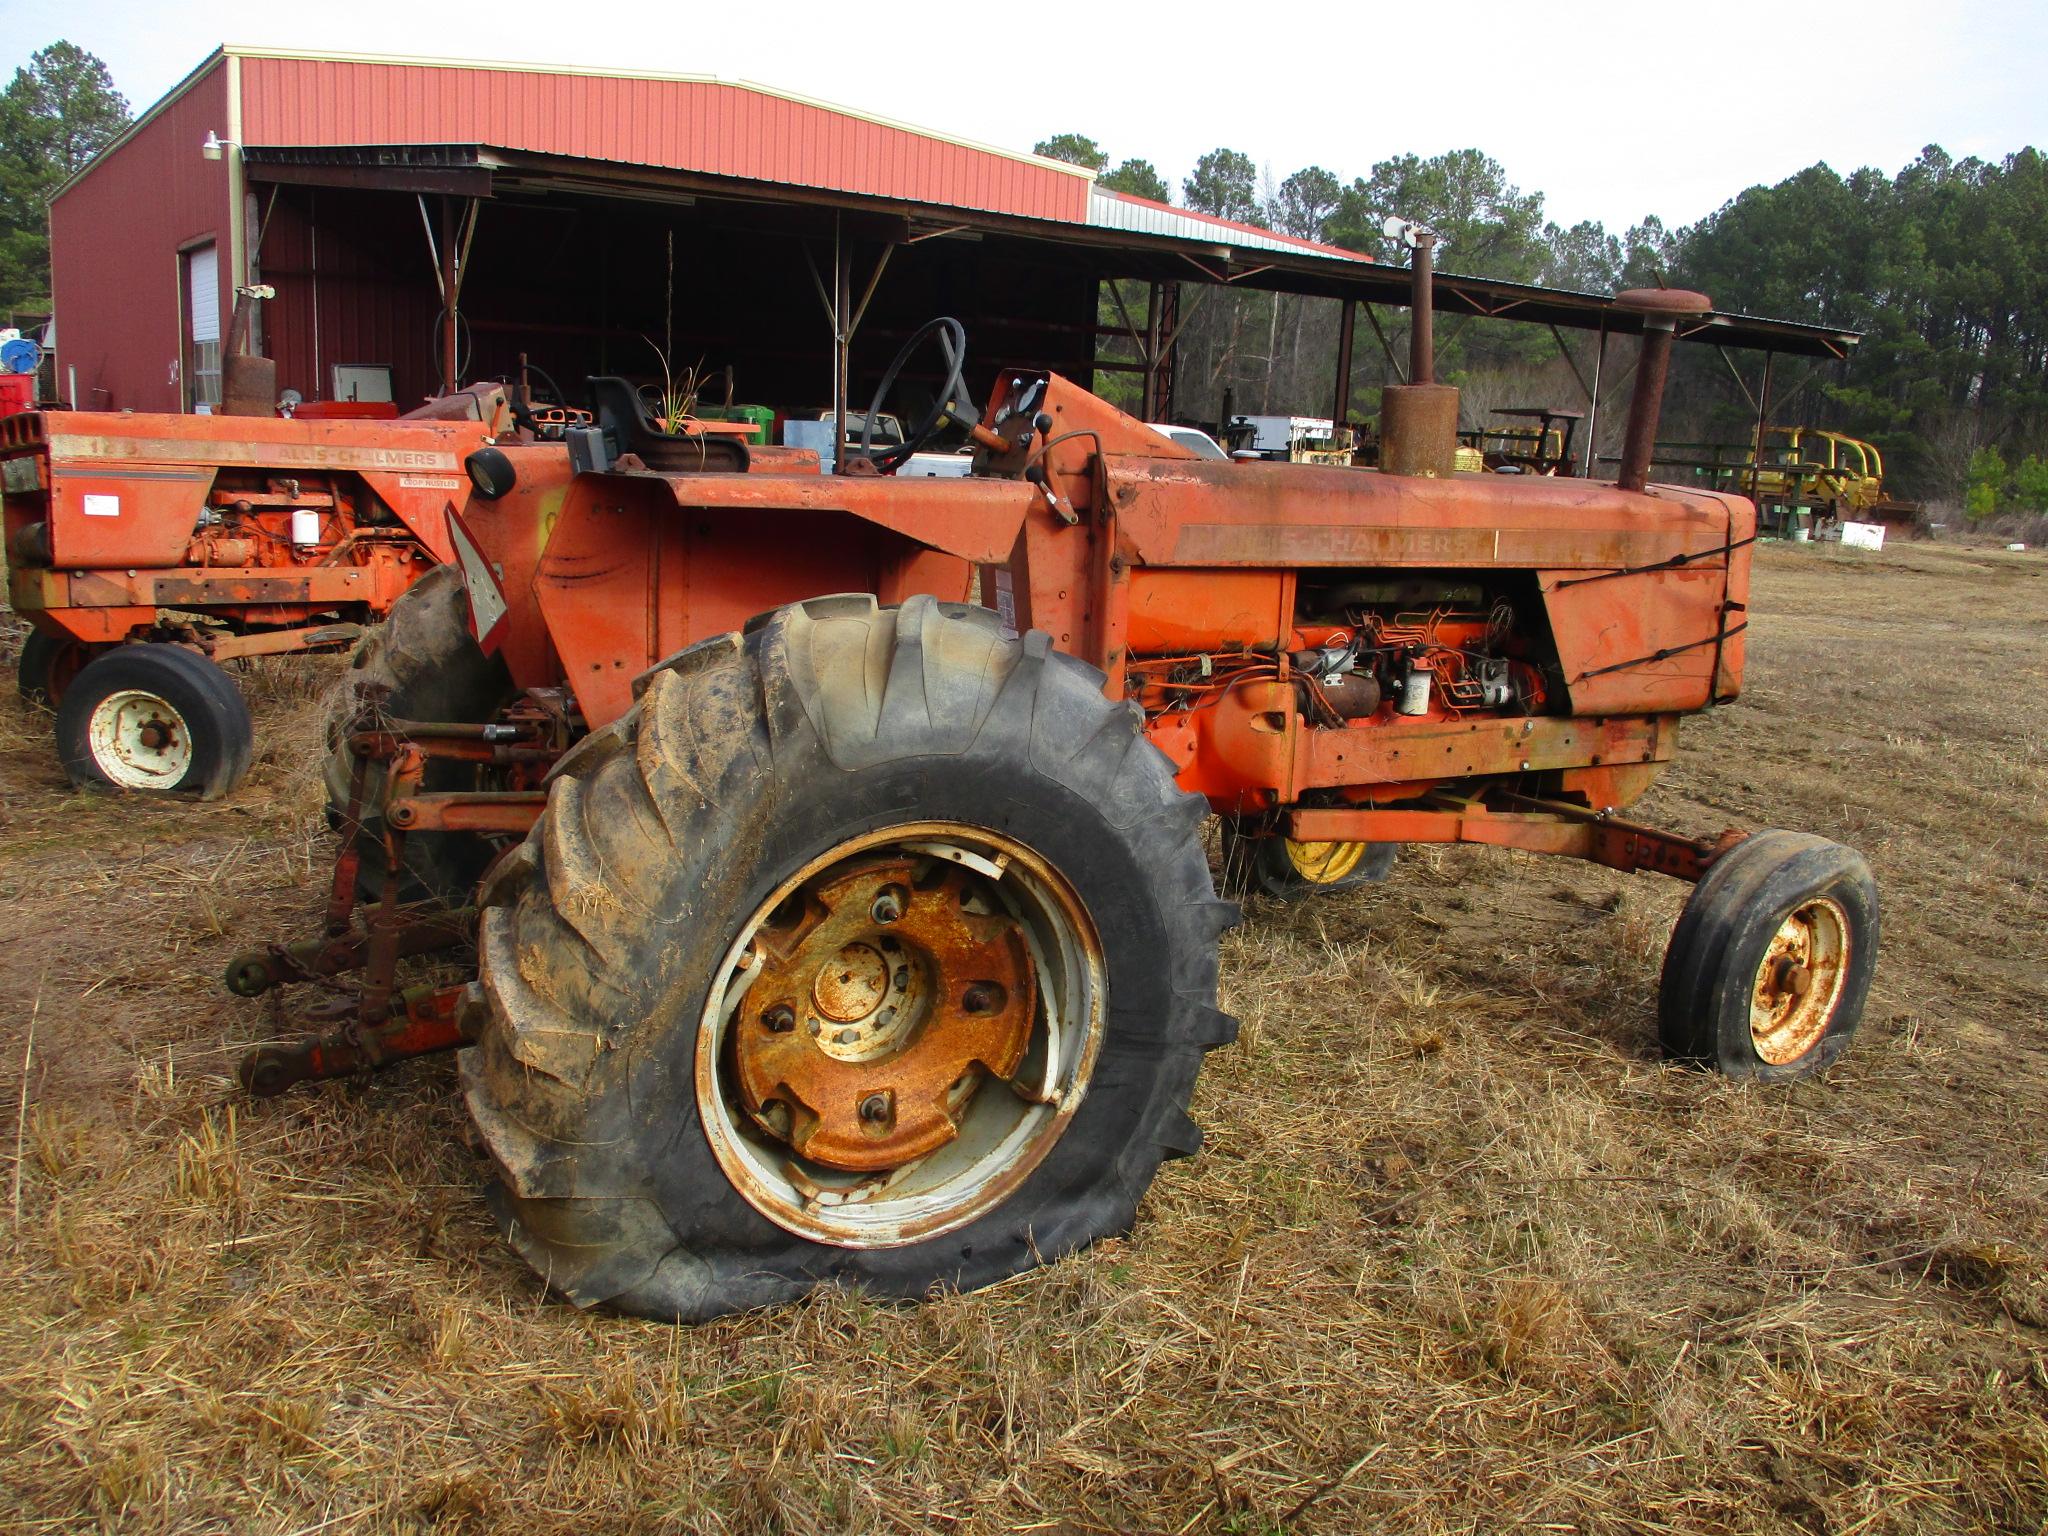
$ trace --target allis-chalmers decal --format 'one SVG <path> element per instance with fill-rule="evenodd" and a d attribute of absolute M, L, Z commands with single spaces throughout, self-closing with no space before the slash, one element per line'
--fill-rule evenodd
<path fill-rule="evenodd" d="M 328 444 L 205 442 L 202 454 L 209 463 L 339 469 L 401 471 L 459 471 L 459 459 L 453 452 L 406 448 Z M 52 461 L 128 459 L 176 463 L 193 459 L 195 444 L 189 441 L 93 436 L 56 436 L 50 443 Z"/>

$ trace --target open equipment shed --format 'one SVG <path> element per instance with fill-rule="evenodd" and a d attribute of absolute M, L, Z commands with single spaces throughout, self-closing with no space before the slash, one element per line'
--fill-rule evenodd
<path fill-rule="evenodd" d="M 237 284 L 267 284 L 276 296 L 255 307 L 255 348 L 277 360 L 279 386 L 310 400 L 345 398 L 387 375 L 400 410 L 457 381 L 516 376 L 523 355 L 574 394 L 583 375 L 608 372 L 659 383 L 665 368 L 733 369 L 738 399 L 792 412 L 863 402 L 900 341 L 934 314 L 958 316 L 972 345 L 971 388 L 997 363 L 1045 367 L 1088 381 L 1097 369 L 1139 374 L 1146 417 L 1213 417 L 1218 403 L 1175 392 L 1173 338 L 1204 285 L 1310 294 L 1341 301 L 1335 414 L 1345 415 L 1359 306 L 1408 303 L 1408 274 L 1355 253 L 1112 192 L 1074 165 L 978 144 L 746 84 L 701 77 L 223 47 L 207 59 L 57 194 L 51 213 L 55 300 L 64 335 L 58 392 L 74 409 L 196 410 L 215 403 Z M 1642 322 L 1605 297 L 1439 273 L 1437 309 L 1600 332 L 1632 334 Z M 1824 358 L 1846 356 L 1853 334 L 1717 312 L 1681 333 L 1729 346 Z M 1102 283 L 1142 282 L 1146 299 L 1100 319 Z M 1138 361 L 1101 359 L 1104 338 L 1128 334 Z"/>

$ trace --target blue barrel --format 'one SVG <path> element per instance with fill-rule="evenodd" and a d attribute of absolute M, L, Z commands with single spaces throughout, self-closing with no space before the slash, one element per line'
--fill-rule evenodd
<path fill-rule="evenodd" d="M 0 371 L 15 374 L 30 374 L 36 371 L 41 359 L 41 348 L 37 342 L 25 336 L 19 336 L 0 344 Z"/>

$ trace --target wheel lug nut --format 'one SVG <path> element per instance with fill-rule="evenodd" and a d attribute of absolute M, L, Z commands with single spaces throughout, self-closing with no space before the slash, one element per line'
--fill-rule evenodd
<path fill-rule="evenodd" d="M 761 1016 L 761 1022 L 772 1033 L 785 1033 L 793 1029 L 795 1022 L 794 1010 L 788 1004 L 776 1004 L 765 1010 Z"/>
<path fill-rule="evenodd" d="M 981 984 L 975 984 L 967 989 L 962 1000 L 962 1009 L 971 1014 L 981 1014 L 991 1011 L 995 1005 L 995 999 L 991 989 Z"/>
<path fill-rule="evenodd" d="M 892 884 L 883 888 L 877 895 L 871 908 L 871 916 L 877 924 L 890 924 L 900 920 L 904 913 L 906 893 L 901 886 Z"/>
<path fill-rule="evenodd" d="M 880 1124 L 888 1119 L 890 1112 L 890 1096 L 884 1092 L 876 1092 L 868 1095 L 862 1099 L 858 1107 L 859 1117 L 865 1122 L 872 1124 Z"/>

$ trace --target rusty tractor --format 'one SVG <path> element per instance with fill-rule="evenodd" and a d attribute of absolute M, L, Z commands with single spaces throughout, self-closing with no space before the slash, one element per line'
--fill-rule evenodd
<path fill-rule="evenodd" d="M 468 498 L 464 458 L 514 425 L 506 389 L 485 384 L 444 397 L 397 421 L 292 421 L 269 417 L 103 413 L 19 414 L 0 420 L 0 467 L 11 606 L 30 623 L 17 674 L 22 694 L 55 708 L 58 752 L 73 783 L 87 787 L 218 796 L 232 787 L 249 767 L 254 742 L 247 708 L 221 663 L 259 655 L 346 649 L 422 575 L 450 557 L 444 509 Z"/>
<path fill-rule="evenodd" d="M 1693 881 L 1666 957 L 1656 1011 L 1667 1055 L 1766 1082 L 1810 1075 L 1838 1057 L 1858 1024 L 1878 945 L 1877 893 L 1860 856 L 1822 838 L 1781 831 L 1689 837 L 1622 818 L 1674 755 L 1679 718 L 1735 698 L 1742 680 L 1754 509 L 1738 496 L 1646 483 L 1673 322 L 1705 299 L 1663 291 L 1627 296 L 1647 326 L 1620 482 L 1454 473 L 1457 392 L 1431 384 L 1426 344 L 1383 402 L 1383 467 L 1241 466 L 1197 456 L 1054 373 L 1000 369 L 982 412 L 967 404 L 958 324 L 933 321 L 951 375 L 933 411 L 882 457 L 898 463 L 948 420 L 975 444 L 971 477 L 918 480 L 721 438 L 678 452 L 626 400 L 557 447 L 501 439 L 469 454 L 472 494 L 446 511 L 452 562 L 412 588 L 357 659 L 354 713 L 338 725 L 330 781 L 341 839 L 324 934 L 239 956 L 227 985 L 271 1004 L 279 1038 L 244 1059 L 243 1083 L 258 1094 L 459 1046 L 461 1091 L 493 1166 L 492 1202 L 517 1250 L 573 1302 L 686 1321 L 786 1300 L 824 1284 L 901 1297 L 985 1285 L 1129 1227 L 1160 1164 L 1200 1146 L 1187 1106 L 1202 1057 L 1237 1033 L 1217 1002 L 1217 938 L 1241 910 L 1218 894 L 1204 823 L 1221 818 L 1225 886 L 1291 900 L 1375 878 L 1402 842 L 1478 842 Z M 405 959 L 474 944 L 474 979 L 404 982 Z M 295 983 L 319 989 L 311 1033 L 290 1040 L 282 996 Z"/>

